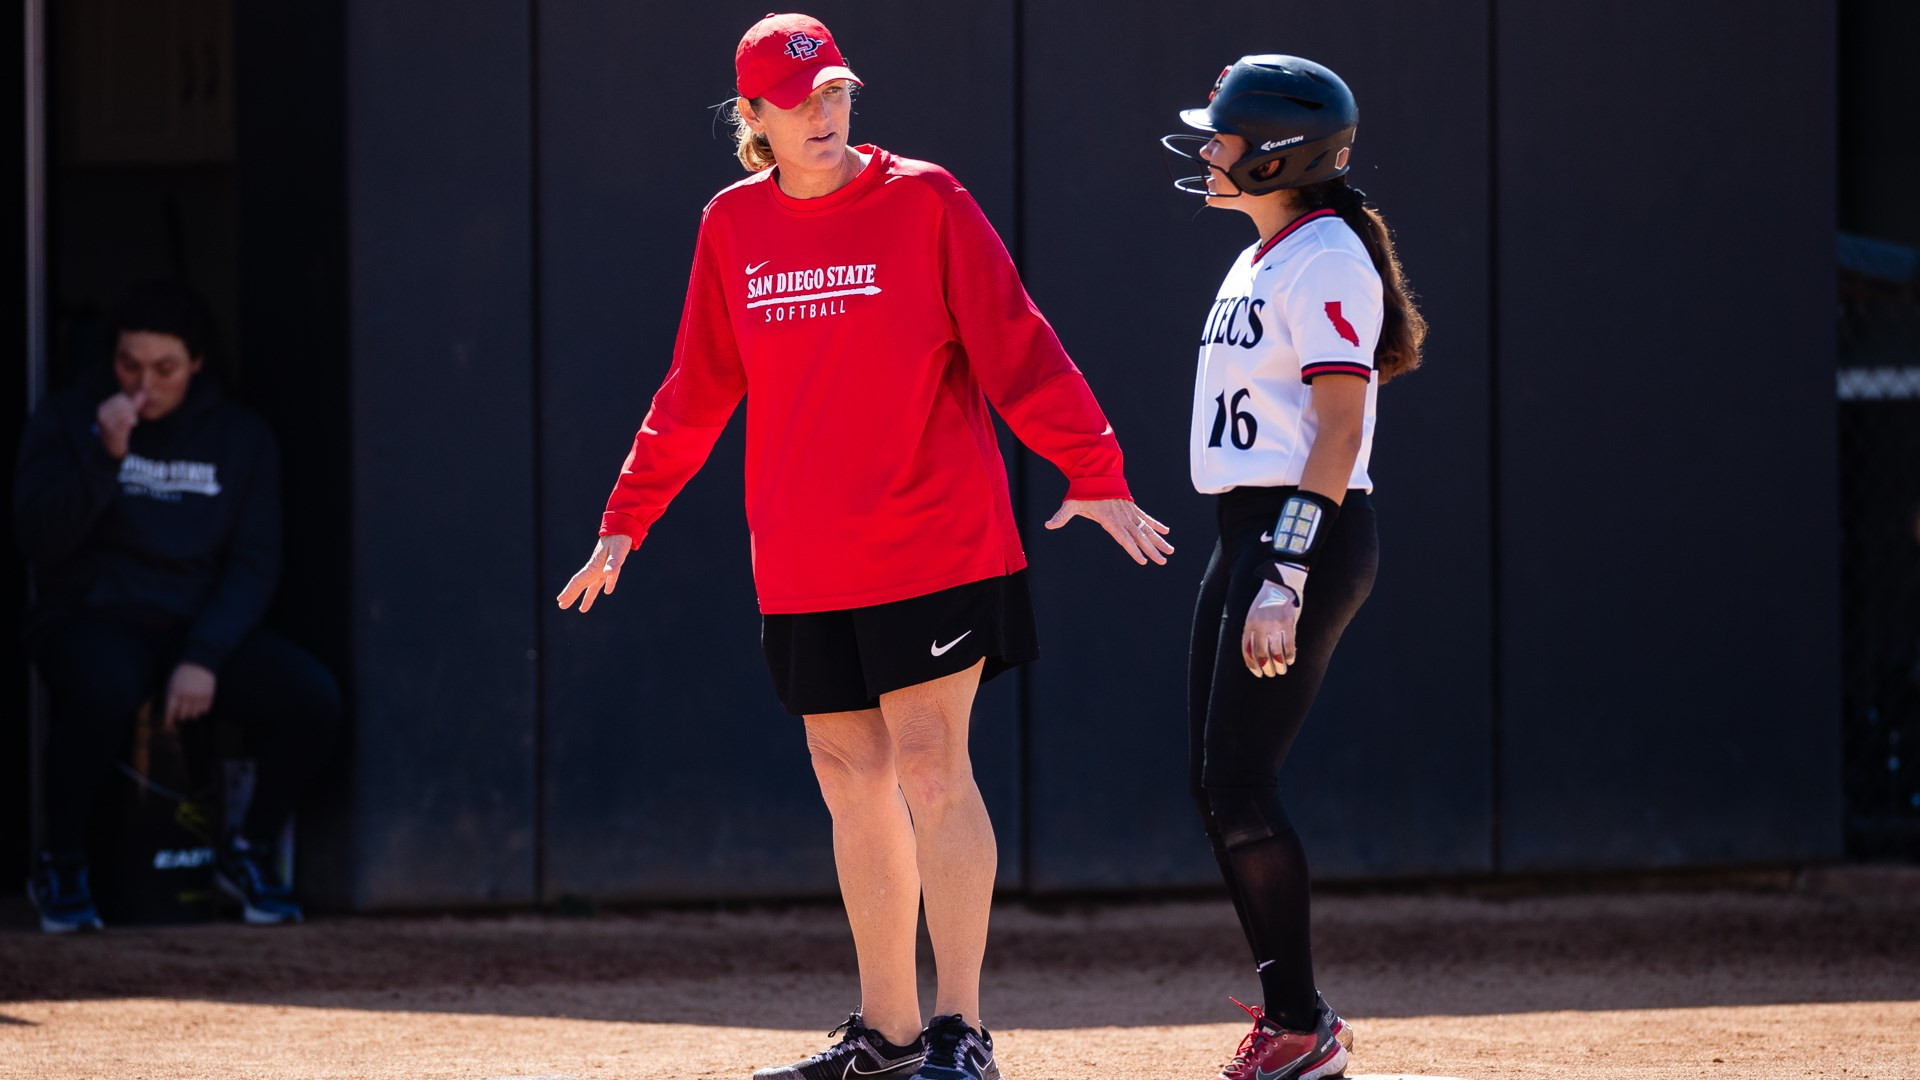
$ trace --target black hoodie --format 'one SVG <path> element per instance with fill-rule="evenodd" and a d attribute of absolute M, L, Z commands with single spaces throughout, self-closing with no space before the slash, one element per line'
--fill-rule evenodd
<path fill-rule="evenodd" d="M 33 415 L 23 437 L 13 494 L 16 540 L 34 566 L 37 595 L 28 630 L 63 614 L 88 609 L 133 611 L 175 622 L 187 630 L 182 660 L 216 669 L 264 616 L 277 584 L 282 554 L 278 451 L 271 430 L 257 414 L 224 396 L 208 372 L 195 376 L 185 401 L 165 418 L 135 425 L 124 461 L 112 460 L 100 442 L 94 417 L 100 403 L 119 390 L 108 372 L 99 372 L 73 389 L 50 396 Z"/>

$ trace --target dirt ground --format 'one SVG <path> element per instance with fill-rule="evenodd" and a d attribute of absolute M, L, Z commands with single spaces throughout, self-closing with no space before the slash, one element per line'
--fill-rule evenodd
<path fill-rule="evenodd" d="M 566 917 L 323 918 L 297 928 L 262 930 L 229 925 L 120 930 L 70 940 L 41 937 L 21 905 L 0 910 L 0 1078 L 355 1078 L 743 1080 L 753 1068 L 810 1054 L 856 1001 L 850 935 L 830 905 L 716 912 L 667 911 Z M 1315 909 L 1320 984 L 1359 1032 L 1349 1076 L 1920 1078 L 1920 869 L 1851 869 L 1571 895 L 1513 891 L 1321 896 Z M 1006 904 L 996 910 L 984 1007 L 1008 1080 L 1207 1079 L 1233 1049 L 1245 1027 L 1227 996 L 1258 993 L 1225 901 L 1182 900 L 1115 904 Z"/>

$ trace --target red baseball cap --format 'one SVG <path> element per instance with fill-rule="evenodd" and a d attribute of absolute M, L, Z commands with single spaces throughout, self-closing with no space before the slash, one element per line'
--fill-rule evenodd
<path fill-rule="evenodd" d="M 828 29 L 816 19 L 799 13 L 769 14 L 748 30 L 736 48 L 736 81 L 739 94 L 750 99 L 764 98 L 780 109 L 794 109 L 822 84 L 835 79 L 848 79 L 858 86 L 863 84 L 847 66 Z"/>

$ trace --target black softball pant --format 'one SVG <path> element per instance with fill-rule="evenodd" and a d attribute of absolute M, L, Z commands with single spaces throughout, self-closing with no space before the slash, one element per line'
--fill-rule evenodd
<path fill-rule="evenodd" d="M 1297 633 L 1296 659 L 1283 676 L 1258 678 L 1248 670 L 1239 648 L 1246 615 L 1260 587 L 1259 561 L 1269 556 L 1260 534 L 1272 528 L 1292 488 L 1239 488 L 1217 497 L 1219 537 L 1204 575 L 1196 607 L 1190 652 L 1190 789 L 1260 973 L 1268 1014 L 1290 1030 L 1312 1030 L 1318 1010 L 1310 947 L 1309 885 L 1305 852 L 1279 797 L 1279 773 L 1318 693 L 1338 641 L 1371 590 L 1379 561 L 1374 509 L 1366 491 L 1350 490 L 1308 578 Z"/>
<path fill-rule="evenodd" d="M 185 629 L 99 613 L 62 617 L 36 630 L 28 647 L 49 693 L 52 708 L 44 755 L 45 850 L 66 858 L 83 855 L 88 810 L 131 731 L 139 706 L 150 699 L 164 711 L 166 688 L 184 645 Z M 250 843 L 271 848 L 299 799 L 330 758 L 342 728 L 341 694 L 332 673 L 309 653 L 270 630 L 256 628 L 218 669 L 212 708 L 207 715 L 184 723 L 237 726 L 256 767 L 253 797 L 240 830 Z"/>

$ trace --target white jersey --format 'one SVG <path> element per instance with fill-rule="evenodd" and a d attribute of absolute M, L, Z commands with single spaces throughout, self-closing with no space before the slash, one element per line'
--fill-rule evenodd
<path fill-rule="evenodd" d="M 1323 374 L 1353 374 L 1368 379 L 1362 441 L 1349 486 L 1371 491 L 1368 469 L 1374 430 L 1378 383 L 1374 376 L 1374 354 L 1382 323 L 1382 283 L 1359 236 L 1330 208 L 1303 215 L 1266 243 L 1251 246 L 1239 256 L 1222 284 L 1205 324 L 1199 352 L 1190 447 L 1190 474 L 1198 492 L 1213 494 L 1241 486 L 1297 486 L 1318 429 L 1311 381 Z"/>

